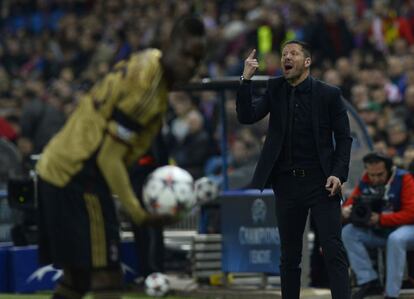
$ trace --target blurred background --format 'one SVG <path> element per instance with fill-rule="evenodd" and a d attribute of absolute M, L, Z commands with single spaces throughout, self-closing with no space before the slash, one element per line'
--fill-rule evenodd
<path fill-rule="evenodd" d="M 251 48 L 256 48 L 261 65 L 258 74 L 271 76 L 280 75 L 280 45 L 288 39 L 300 39 L 309 43 L 313 51 L 312 75 L 340 87 L 344 96 L 355 109 L 363 120 L 376 149 L 392 156 L 398 165 L 408 168 L 414 156 L 412 141 L 414 121 L 411 115 L 414 108 L 414 1 L 361 0 L 317 1 L 247 0 L 243 1 L 219 0 L 206 1 L 132 0 L 2 0 L 0 19 L 0 137 L 17 148 L 23 168 L 31 168 L 29 155 L 41 153 L 43 147 L 65 122 L 82 94 L 115 63 L 134 51 L 149 47 L 159 47 L 168 34 L 174 18 L 190 12 L 200 14 L 207 28 L 210 41 L 208 55 L 199 73 L 199 78 L 207 77 L 240 76 L 244 60 Z M 173 158 L 178 165 L 190 171 L 196 177 L 221 174 L 214 157 L 221 155 L 218 130 L 220 123 L 218 95 L 213 92 L 182 93 L 176 92 L 170 95 L 171 108 L 163 131 Z M 243 168 L 248 178 L 248 169 L 253 168 L 266 127 L 266 122 L 247 127 L 240 126 L 235 119 L 234 92 L 228 91 L 226 95 L 226 109 L 228 114 L 229 174 Z M 239 178 L 236 183 L 230 180 L 230 188 L 241 188 L 245 182 Z"/>
<path fill-rule="evenodd" d="M 16 173 L 27 173 L 33 166 L 32 155 L 40 154 L 47 141 L 61 128 L 83 94 L 118 61 L 127 57 L 134 51 L 150 47 L 160 47 L 168 35 L 174 18 L 191 12 L 201 16 L 207 29 L 209 41 L 208 54 L 195 80 L 207 77 L 215 79 L 227 76 L 239 76 L 242 72 L 244 60 L 252 48 L 256 48 L 260 65 L 257 75 L 281 76 L 280 47 L 285 40 L 297 39 L 309 42 L 313 52 L 312 76 L 340 87 L 345 98 L 361 119 L 375 149 L 391 156 L 396 164 L 409 170 L 413 170 L 414 148 L 413 138 L 414 114 L 414 0 L 318 0 L 296 1 L 274 0 L 71 0 L 1 0 L 0 5 L 0 189 L 4 189 L 11 169 Z M 189 171 L 196 179 L 207 175 L 222 184 L 220 96 L 214 91 L 190 92 L 177 91 L 170 94 L 170 108 L 162 133 L 173 160 L 179 166 Z M 227 113 L 228 174 L 230 189 L 246 188 L 252 175 L 267 127 L 266 120 L 249 127 L 237 123 L 235 108 L 235 91 L 229 90 L 225 92 L 225 109 Z M 0 240 L 10 239 L 9 230 L 14 216 L 6 211 L 5 204 L 0 200 Z"/>

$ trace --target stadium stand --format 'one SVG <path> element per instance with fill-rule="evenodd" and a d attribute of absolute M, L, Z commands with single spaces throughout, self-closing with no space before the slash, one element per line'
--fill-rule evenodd
<path fill-rule="evenodd" d="M 290 1 L 247 0 L 243 1 L 221 0 L 204 1 L 142 0 L 2 0 L 0 6 L 0 137 L 15 145 L 22 156 L 21 171 L 31 169 L 30 155 L 40 153 L 44 145 L 72 112 L 80 97 L 93 82 L 120 60 L 136 50 L 149 47 L 159 47 L 165 40 L 174 17 L 193 12 L 201 15 L 207 28 L 210 41 L 209 53 L 197 78 L 210 77 L 239 76 L 243 68 L 243 60 L 252 48 L 257 48 L 260 65 L 258 74 L 272 76 L 281 75 L 280 46 L 285 40 L 295 38 L 308 42 L 313 50 L 312 75 L 340 87 L 344 96 L 355 109 L 364 122 L 375 149 L 391 156 L 396 164 L 414 172 L 414 117 L 414 5 L 412 1 L 362 0 L 340 1 L 328 0 Z M 216 92 L 197 92 L 189 94 L 176 93 L 171 95 L 171 107 L 164 130 L 179 166 L 190 169 L 199 176 L 206 175 L 201 165 L 211 165 L 221 152 L 219 136 L 220 124 L 220 97 Z M 237 124 L 234 106 L 235 92 L 227 92 L 226 108 L 229 145 L 234 145 L 240 140 L 246 145 L 261 139 L 266 131 L 265 121 L 249 128 Z M 202 136 L 203 152 L 197 162 L 182 152 L 183 143 L 186 149 L 199 146 L 197 136 Z M 203 125 L 194 132 L 189 129 L 194 115 L 203 117 Z M 237 169 L 239 165 L 235 164 L 228 168 L 229 175 Z M 414 261 L 411 255 L 409 268 L 412 272 Z M 4 214 L 3 218 L 10 222 L 10 214 Z M 210 176 L 215 177 L 221 171 L 217 169 Z M 191 230 L 197 225 L 191 221 Z M 0 212 L 5 211 L 0 204 Z"/>

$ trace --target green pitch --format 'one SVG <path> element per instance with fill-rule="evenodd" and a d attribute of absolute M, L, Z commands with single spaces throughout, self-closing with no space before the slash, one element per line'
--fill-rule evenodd
<path fill-rule="evenodd" d="M 26 295 L 4 294 L 0 294 L 0 299 L 49 299 L 51 295 L 50 294 L 46 294 Z M 127 294 L 122 297 L 124 299 L 148 299 L 153 298 L 155 297 L 150 297 L 140 294 Z M 166 296 L 165 299 L 190 299 L 192 298 L 186 297 Z M 88 296 L 84 299 L 92 299 L 92 296 Z"/>

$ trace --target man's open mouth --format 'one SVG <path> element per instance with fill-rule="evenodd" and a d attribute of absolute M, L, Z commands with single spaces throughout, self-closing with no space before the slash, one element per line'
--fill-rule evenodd
<path fill-rule="evenodd" d="M 285 71 L 288 71 L 292 69 L 293 67 L 293 65 L 291 64 L 285 64 L 284 67 Z"/>

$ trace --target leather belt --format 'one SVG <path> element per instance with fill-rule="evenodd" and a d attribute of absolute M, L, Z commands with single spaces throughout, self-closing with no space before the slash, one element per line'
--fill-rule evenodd
<path fill-rule="evenodd" d="M 308 170 L 300 169 L 293 169 L 288 172 L 290 172 L 292 176 L 299 177 L 304 177 L 308 175 L 309 175 L 309 171 Z"/>

